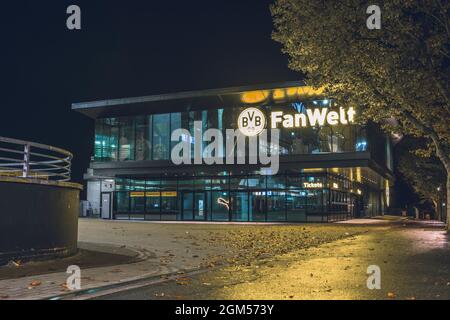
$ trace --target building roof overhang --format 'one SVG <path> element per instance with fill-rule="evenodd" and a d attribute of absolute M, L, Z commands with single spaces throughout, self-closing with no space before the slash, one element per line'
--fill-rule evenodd
<path fill-rule="evenodd" d="M 204 110 L 210 108 L 223 108 L 240 106 L 255 105 L 276 100 L 280 101 L 292 99 L 319 97 L 323 93 L 323 88 L 316 89 L 312 87 L 306 86 L 302 81 L 290 81 L 288 82 L 223 88 L 180 92 L 174 93 L 135 97 L 75 103 L 72 104 L 72 110 L 79 112 L 93 119 L 111 117 L 130 116 L 144 114 L 175 112 L 190 110 Z"/>

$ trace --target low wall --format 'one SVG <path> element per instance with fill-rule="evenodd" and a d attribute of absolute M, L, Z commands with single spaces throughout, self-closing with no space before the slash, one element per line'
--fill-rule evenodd
<path fill-rule="evenodd" d="M 17 178 L 0 177 L 0 264 L 4 264 L 13 259 L 28 260 L 62 257 L 74 254 L 77 250 L 79 203 L 79 196 L 82 186 L 74 183 L 46 181 Z"/>

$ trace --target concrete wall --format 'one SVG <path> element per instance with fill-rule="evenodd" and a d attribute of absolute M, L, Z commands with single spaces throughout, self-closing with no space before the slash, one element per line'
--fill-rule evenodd
<path fill-rule="evenodd" d="M 77 249 L 79 202 L 80 185 L 69 183 L 55 183 L 12 178 L 0 178 L 0 264 L 6 263 L 12 259 L 36 259 L 70 255 L 76 253 Z"/>

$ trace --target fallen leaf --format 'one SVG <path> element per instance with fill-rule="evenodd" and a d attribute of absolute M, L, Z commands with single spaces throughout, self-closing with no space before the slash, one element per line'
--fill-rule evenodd
<path fill-rule="evenodd" d="M 13 266 L 18 267 L 22 266 L 21 265 L 21 260 L 16 260 L 18 261 L 11 260 L 10 262 Z"/>
<path fill-rule="evenodd" d="M 387 297 L 390 298 L 396 298 L 396 294 L 392 292 L 388 292 Z"/>
<path fill-rule="evenodd" d="M 176 284 L 179 285 L 187 285 L 191 283 L 192 279 L 185 277 L 183 278 L 177 278 L 176 280 Z"/>
<path fill-rule="evenodd" d="M 41 285 L 41 281 L 35 280 L 31 282 L 30 285 L 32 287 L 40 286 Z"/>

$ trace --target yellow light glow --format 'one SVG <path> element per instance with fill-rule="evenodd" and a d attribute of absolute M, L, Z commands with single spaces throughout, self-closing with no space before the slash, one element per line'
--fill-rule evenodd
<path fill-rule="evenodd" d="M 162 192 L 162 197 L 177 197 L 177 192 L 175 191 L 164 191 L 166 192 Z"/>
<path fill-rule="evenodd" d="M 362 191 L 359 189 L 357 189 L 357 194 L 360 195 L 362 194 Z"/>
<path fill-rule="evenodd" d="M 241 97 L 241 101 L 245 103 L 250 103 L 250 104 L 263 102 L 264 101 L 269 97 L 269 91 L 267 90 L 258 90 L 256 91 L 251 91 L 242 93 Z"/>
<path fill-rule="evenodd" d="M 296 95 L 297 94 L 297 90 L 299 90 L 295 87 L 290 88 L 286 89 L 286 92 L 289 97 L 292 97 Z"/>
<path fill-rule="evenodd" d="M 278 100 L 286 98 L 285 97 L 285 91 L 281 89 L 276 89 L 273 94 L 273 96 L 274 100 Z"/>
<path fill-rule="evenodd" d="M 130 197 L 144 197 L 145 195 L 145 193 L 143 192 L 131 192 L 130 195 Z"/>
<path fill-rule="evenodd" d="M 333 183 L 333 185 L 332 185 L 334 189 L 338 189 L 339 187 L 338 183 Z"/>
<path fill-rule="evenodd" d="M 321 172 L 324 170 L 321 168 L 307 168 L 303 169 L 303 172 Z"/>
<path fill-rule="evenodd" d="M 357 182 L 361 182 L 361 169 L 362 168 L 358 167 L 356 169 L 356 180 Z"/>
<path fill-rule="evenodd" d="M 386 202 L 386 206 L 388 206 L 389 208 L 390 202 L 390 198 L 389 185 L 389 181 L 387 180 L 385 180 L 385 186 Z"/>

